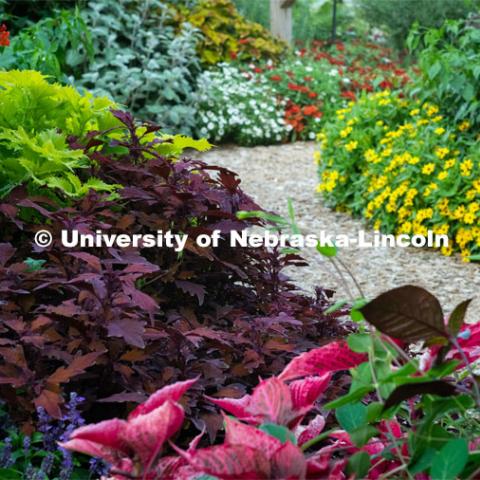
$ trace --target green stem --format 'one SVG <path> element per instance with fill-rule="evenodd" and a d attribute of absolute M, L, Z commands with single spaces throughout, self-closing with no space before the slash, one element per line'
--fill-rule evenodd
<path fill-rule="evenodd" d="M 304 451 L 308 450 L 311 447 L 317 443 L 327 438 L 333 433 L 340 430 L 337 429 L 339 428 L 335 428 L 322 432 L 321 434 L 306 442 L 301 446 L 301 450 Z"/>

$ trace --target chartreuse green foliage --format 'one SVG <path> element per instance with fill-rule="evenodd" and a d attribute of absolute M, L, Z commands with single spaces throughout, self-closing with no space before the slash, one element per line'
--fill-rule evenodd
<path fill-rule="evenodd" d="M 449 20 L 445 22 L 441 28 L 422 31 L 418 26 L 411 32 L 407 42 L 410 50 L 418 56 L 418 62 L 422 75 L 418 77 L 416 93 L 423 98 L 435 102 L 456 121 L 465 119 L 476 125 L 480 125 L 480 31 L 474 22 Z"/>
<path fill-rule="evenodd" d="M 238 11 L 231 0 L 199 0 L 193 7 L 186 5 L 182 6 L 178 9 L 177 20 L 180 24 L 187 22 L 201 31 L 202 36 L 198 44 L 197 51 L 203 63 L 213 64 L 234 59 L 246 60 L 259 59 L 278 58 L 287 48 L 286 44 L 272 36 L 269 31 L 260 24 L 246 20 Z"/>
<path fill-rule="evenodd" d="M 449 236 L 449 247 L 442 247 L 442 254 L 449 255 L 454 251 L 460 251 L 465 259 L 479 252 L 480 238 L 480 149 L 467 120 L 453 122 L 442 115 L 440 109 L 432 103 L 407 100 L 389 91 L 361 97 L 358 102 L 338 111 L 335 119 L 326 124 L 319 136 L 320 147 L 315 157 L 319 165 L 320 182 L 318 189 L 333 206 L 366 218 L 377 229 L 388 233 L 426 235 L 428 230 Z"/>
<path fill-rule="evenodd" d="M 76 169 L 89 167 L 90 163 L 80 150 L 71 150 L 66 142 L 68 135 L 81 136 L 92 130 L 104 130 L 115 126 L 119 123 L 109 111 L 115 104 L 106 98 L 96 98 L 89 94 L 82 95 L 73 88 L 50 83 L 44 75 L 35 71 L 15 71 L 0 72 L 0 196 L 4 196 L 16 186 L 26 182 L 31 188 L 45 185 L 54 188 L 59 188 L 69 196 L 84 195 L 90 187 L 98 190 L 111 191 L 114 187 L 94 178 L 82 182 L 76 174 Z"/>

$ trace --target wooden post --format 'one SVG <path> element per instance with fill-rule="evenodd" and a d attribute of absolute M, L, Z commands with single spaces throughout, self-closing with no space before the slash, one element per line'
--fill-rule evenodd
<path fill-rule="evenodd" d="M 333 44 L 336 40 L 337 20 L 337 0 L 333 0 L 332 19 L 331 41 Z"/>
<path fill-rule="evenodd" d="M 286 42 L 291 43 L 292 39 L 292 6 L 295 2 L 295 0 L 270 0 L 270 17 L 271 31 L 273 35 L 277 36 Z"/>

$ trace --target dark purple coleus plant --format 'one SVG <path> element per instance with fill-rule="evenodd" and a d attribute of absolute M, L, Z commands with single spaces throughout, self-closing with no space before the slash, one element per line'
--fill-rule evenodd
<path fill-rule="evenodd" d="M 31 197 L 25 187 L 19 187 L 0 203 L 0 376 L 0 396 L 9 404 L 18 420 L 30 423 L 36 407 L 42 407 L 52 416 L 60 418 L 64 391 L 79 391 L 85 397 L 88 420 L 97 420 L 113 413 L 121 416 L 130 402 L 139 402 L 164 384 L 201 375 L 190 396 L 187 414 L 198 427 L 206 424 L 211 437 L 223 422 L 213 406 L 201 414 L 196 406 L 201 394 L 216 392 L 222 397 L 240 397 L 260 376 L 270 376 L 279 372 L 294 355 L 346 332 L 335 320 L 340 313 L 325 315 L 332 291 L 318 289 L 315 299 L 299 293 L 283 274 L 284 267 L 305 265 L 300 256 L 259 248 L 231 248 L 228 241 L 229 233 L 259 224 L 257 219 L 237 220 L 236 212 L 261 208 L 239 188 L 239 178 L 229 170 L 186 158 L 176 159 L 160 155 L 156 149 L 159 140 L 148 142 L 138 132 L 131 116 L 123 112 L 113 112 L 125 124 L 123 139 L 113 142 L 100 132 L 93 132 L 85 139 L 70 138 L 71 148 L 83 149 L 92 161 L 91 175 L 122 186 L 114 199 L 93 191 L 78 201 L 59 198 L 57 192 L 46 189 L 43 196 Z M 64 248 L 59 241 L 61 230 L 139 234 L 161 230 L 190 236 L 181 255 L 171 249 Z M 217 248 L 199 248 L 195 242 L 196 235 L 222 230 L 223 239 Z M 32 237 L 41 228 L 47 228 L 53 233 L 54 243 L 44 250 L 34 246 Z M 148 124 L 143 131 L 152 132 L 159 128 Z"/>

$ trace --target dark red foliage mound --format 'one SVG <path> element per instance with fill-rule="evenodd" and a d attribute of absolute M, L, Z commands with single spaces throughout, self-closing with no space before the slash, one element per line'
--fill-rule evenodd
<path fill-rule="evenodd" d="M 252 226 L 252 220 L 238 221 L 235 212 L 260 208 L 239 189 L 239 180 L 233 172 L 185 158 L 175 162 L 155 154 L 151 144 L 141 145 L 130 116 L 116 112 L 128 131 L 122 142 L 107 146 L 99 133 L 91 133 L 84 148 L 80 139 L 71 139 L 72 148 L 83 148 L 98 165 L 90 173 L 106 181 L 124 185 L 115 201 L 92 191 L 84 199 L 59 206 L 46 189 L 44 197 L 29 197 L 24 187 L 16 189 L 0 206 L 0 391 L 18 420 L 30 421 L 36 406 L 43 406 L 52 415 L 59 415 L 63 396 L 66 391 L 76 391 L 87 397 L 89 418 L 95 419 L 105 414 L 101 407 L 108 407 L 108 417 L 123 413 L 129 402 L 139 401 L 161 386 L 176 380 L 200 376 L 191 399 L 191 418 L 199 425 L 200 415 L 195 407 L 203 393 L 215 393 L 220 396 L 239 395 L 258 381 L 258 376 L 270 376 L 279 372 L 294 354 L 319 345 L 326 339 L 343 334 L 333 315 L 324 314 L 331 292 L 318 289 L 316 300 L 297 293 L 281 272 L 285 266 L 304 264 L 300 257 L 263 249 L 230 248 L 228 241 L 229 232 Z M 101 229 L 104 233 L 151 233 L 160 230 L 189 234 L 189 242 L 181 254 L 169 248 L 119 249 L 111 248 L 67 249 L 60 244 L 60 233 L 63 229 L 91 233 Z M 218 248 L 199 248 L 193 241 L 199 233 L 210 233 L 220 228 L 225 236 Z M 46 227 L 53 233 L 54 243 L 44 251 L 33 245 L 34 232 Z M 202 415 L 213 433 L 218 418 L 213 411 Z"/>

